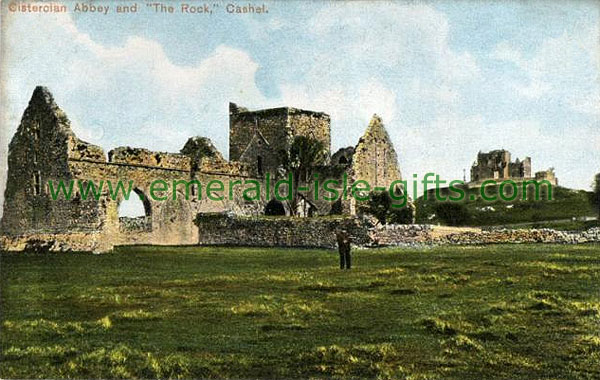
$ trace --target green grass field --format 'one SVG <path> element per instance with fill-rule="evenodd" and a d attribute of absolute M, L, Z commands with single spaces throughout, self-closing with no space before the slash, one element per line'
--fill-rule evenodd
<path fill-rule="evenodd" d="M 458 379 L 600 379 L 600 246 L 503 245 L 483 247 L 451 247 L 417 250 L 366 250 L 354 252 L 355 268 L 348 272 L 337 269 L 336 251 L 185 247 L 177 248 L 135 247 L 121 248 L 111 254 L 4 254 L 0 256 L 2 316 L 0 378 L 333 378 Z"/>

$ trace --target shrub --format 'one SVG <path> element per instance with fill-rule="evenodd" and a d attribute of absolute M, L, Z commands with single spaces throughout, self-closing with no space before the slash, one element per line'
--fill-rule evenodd
<path fill-rule="evenodd" d="M 460 203 L 440 203 L 435 206 L 435 212 L 439 219 L 448 225 L 453 226 L 457 226 L 466 224 L 470 219 L 470 212 L 464 204 Z"/>
<path fill-rule="evenodd" d="M 359 204 L 359 208 L 360 212 L 372 215 L 382 224 L 409 224 L 413 223 L 413 209 L 408 204 L 401 208 L 393 206 L 395 202 L 391 197 L 388 192 L 371 192 L 367 201 Z"/>

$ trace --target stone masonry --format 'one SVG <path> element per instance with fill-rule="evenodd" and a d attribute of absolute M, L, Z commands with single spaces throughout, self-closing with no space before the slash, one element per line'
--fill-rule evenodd
<path fill-rule="evenodd" d="M 9 250 L 31 249 L 93 251 L 100 252 L 109 250 L 116 245 L 141 244 L 177 245 L 202 243 L 206 235 L 199 232 L 192 222 L 198 213 L 229 212 L 239 216 L 263 214 L 269 205 L 263 193 L 258 201 L 243 201 L 242 187 L 237 187 L 232 200 L 215 201 L 195 196 L 193 188 L 171 186 L 160 194 L 166 200 L 151 199 L 149 185 L 156 180 L 163 180 L 170 184 L 176 181 L 197 181 L 204 186 L 212 180 L 229 181 L 251 179 L 265 183 L 264 172 L 280 172 L 279 152 L 288 149 L 295 135 L 303 135 L 322 141 L 330 158 L 330 117 L 324 113 L 285 107 L 265 110 L 251 111 L 230 103 L 230 159 L 226 160 L 207 137 L 191 137 L 179 153 L 156 152 L 141 148 L 121 147 L 111 150 L 106 157 L 102 148 L 80 140 L 72 131 L 68 117 L 57 105 L 47 88 L 36 87 L 9 147 L 8 170 L 3 217 L 0 223 L 0 249 Z M 375 115 L 356 147 L 343 148 L 333 162 L 322 168 L 327 177 L 340 178 L 345 172 L 351 180 L 366 179 L 376 186 L 388 186 L 392 181 L 401 179 L 395 150 L 380 118 Z M 97 200 L 90 196 L 83 199 L 76 184 L 69 200 L 63 197 L 53 200 L 50 195 L 49 180 L 56 184 L 61 181 L 66 184 L 70 181 L 115 182 L 122 180 L 126 187 L 130 180 L 135 184 L 132 195 L 141 198 L 146 214 L 139 218 L 119 218 L 118 210 L 123 196 L 112 199 L 106 186 Z M 324 215 L 332 212 L 332 202 L 310 202 L 308 195 L 305 202 L 310 203 L 311 215 Z M 338 207 L 344 215 L 356 213 L 352 201 L 346 201 Z M 280 209 L 289 215 L 289 208 L 271 204 L 271 209 Z"/>
<path fill-rule="evenodd" d="M 502 149 L 488 152 L 479 152 L 476 160 L 473 164 L 470 171 L 470 186 L 479 186 L 484 181 L 489 180 L 500 181 L 509 179 L 512 180 L 521 181 L 534 179 L 538 181 L 547 180 L 551 185 L 558 186 L 558 181 L 552 168 L 544 171 L 537 171 L 533 177 L 532 174 L 531 157 L 525 157 L 522 161 L 517 158 L 514 162 L 511 159 L 511 153 L 506 150 Z"/>

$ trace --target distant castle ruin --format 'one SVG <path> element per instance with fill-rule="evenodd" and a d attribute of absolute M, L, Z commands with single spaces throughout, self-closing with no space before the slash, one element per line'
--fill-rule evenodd
<path fill-rule="evenodd" d="M 477 156 L 476 160 L 471 167 L 470 176 L 471 180 L 470 184 L 478 185 L 487 180 L 494 180 L 501 181 L 509 179 L 516 180 L 523 180 L 534 179 L 539 181 L 546 180 L 553 185 L 558 185 L 558 180 L 555 175 L 553 168 L 543 171 L 538 171 L 532 178 L 531 171 L 532 173 L 531 157 L 525 157 L 521 162 L 518 158 L 513 162 L 511 159 L 511 153 L 506 150 L 503 149 L 499 150 L 495 150 L 485 153 L 480 151 Z"/>
<path fill-rule="evenodd" d="M 213 180 L 253 179 L 265 183 L 267 173 L 281 172 L 281 151 L 289 150 L 295 136 L 311 137 L 322 142 L 326 152 L 326 164 L 320 170 L 331 178 L 340 178 L 345 173 L 351 182 L 362 179 L 375 186 L 388 187 L 394 181 L 401 179 L 396 152 L 381 119 L 375 115 L 356 146 L 343 148 L 331 156 L 330 117 L 324 113 L 286 107 L 252 111 L 231 103 L 229 109 L 229 160 L 225 159 L 207 137 L 191 137 L 178 153 L 155 152 L 140 148 L 118 147 L 105 154 L 102 148 L 80 140 L 72 131 L 68 117 L 57 105 L 48 89 L 37 86 L 22 117 L 21 122 L 9 145 L 8 168 L 3 217 L 0 226 L 0 249 L 19 250 L 41 245 L 50 250 L 106 251 L 117 245 L 140 244 L 160 244 L 164 245 L 197 244 L 199 236 L 193 222 L 197 213 L 228 212 L 238 215 L 258 215 L 270 210 L 280 214 L 291 215 L 290 206 L 274 199 L 268 201 L 263 193 L 259 201 L 244 201 L 241 186 L 232 199 L 217 201 L 196 197 L 187 197 L 182 188 L 168 189 L 178 194 L 166 194 L 167 201 L 155 201 L 150 196 L 150 184 L 156 180 L 173 181 L 196 181 L 205 184 Z M 122 197 L 114 200 L 105 190 L 98 199 L 82 197 L 74 186 L 72 199 L 51 199 L 48 186 L 50 180 L 55 183 L 74 180 L 89 181 L 134 181 L 134 190 L 143 203 L 145 215 L 134 220 L 118 216 Z M 302 199 L 302 215 L 356 214 L 355 199 L 351 197 L 336 204 L 307 196 Z"/>

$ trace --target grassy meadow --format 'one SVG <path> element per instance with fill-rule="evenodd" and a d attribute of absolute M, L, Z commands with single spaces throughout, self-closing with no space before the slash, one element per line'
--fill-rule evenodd
<path fill-rule="evenodd" d="M 541 245 L 501 245 L 481 247 L 445 247 L 417 250 L 354 250 L 354 268 L 348 272 L 337 269 L 337 252 L 324 250 L 174 247 L 123 247 L 110 254 L 1 254 L 0 259 L 1 283 L 0 378 L 271 378 L 492 379 L 600 379 L 600 245 L 563 246 Z"/>

